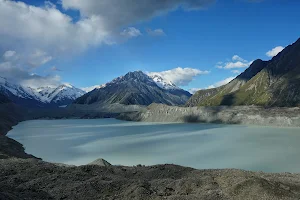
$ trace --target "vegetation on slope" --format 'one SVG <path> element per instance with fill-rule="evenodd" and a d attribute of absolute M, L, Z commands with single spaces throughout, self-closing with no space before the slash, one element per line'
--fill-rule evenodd
<path fill-rule="evenodd" d="M 186 106 L 212 106 L 227 105 L 231 106 L 236 105 L 248 105 L 271 106 L 286 106 L 291 107 L 300 105 L 300 38 L 297 42 L 287 47 L 270 61 L 257 60 L 246 70 L 242 74 L 226 85 L 213 89 L 199 91 L 191 97 Z"/>

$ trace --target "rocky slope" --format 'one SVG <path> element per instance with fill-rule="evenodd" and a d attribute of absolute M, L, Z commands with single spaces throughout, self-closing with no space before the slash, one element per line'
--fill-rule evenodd
<path fill-rule="evenodd" d="M 201 90 L 194 94 L 188 102 L 186 106 L 207 106 L 230 105 L 249 105 L 272 106 L 286 106 L 291 107 L 300 105 L 300 38 L 299 40 L 285 48 L 282 52 L 269 61 L 256 60 L 247 70 L 235 79 L 226 85 L 221 87 L 209 90 Z"/>
<path fill-rule="evenodd" d="M 24 109 L 14 104 L 4 96 L 0 94 L 0 163 L 2 159 L 14 157 L 21 158 L 34 158 L 33 156 L 26 154 L 22 145 L 16 141 L 5 136 L 9 130 L 11 130 L 14 125 L 23 120 L 24 120 Z"/>
<path fill-rule="evenodd" d="M 70 104 L 76 99 L 86 93 L 85 92 L 68 84 L 63 84 L 57 87 L 43 87 L 35 88 L 27 87 L 17 84 L 12 81 L 2 77 L 0 77 L 0 94 L 5 96 L 12 101 L 17 104 L 28 107 L 57 107 Z"/>
<path fill-rule="evenodd" d="M 7 103 L 11 102 L 10 101 L 5 95 L 0 94 L 0 104 Z"/>
<path fill-rule="evenodd" d="M 156 122 L 181 122 L 196 123 L 196 122 L 207 123 L 239 124 L 250 125 L 273 126 L 298 127 L 300 126 L 300 108 L 266 108 L 255 106 L 236 106 L 230 107 L 226 106 L 208 107 L 184 107 L 170 106 L 159 104 L 151 104 L 146 110 L 137 112 L 127 113 L 123 113 L 118 116 L 119 119 L 133 121 Z"/>
<path fill-rule="evenodd" d="M 24 109 L 16 105 L 9 101 L 8 102 L 4 102 L 0 103 L 0 135 L 5 135 L 10 129 L 11 131 L 11 127 L 15 125 L 20 121 L 24 120 L 24 114 L 23 116 L 24 110 Z"/>
<path fill-rule="evenodd" d="M 101 87 L 94 90 L 84 95 L 76 100 L 73 104 L 95 104 L 108 105 L 117 103 L 121 104 L 130 105 L 148 105 L 154 102 L 159 103 L 163 103 L 169 105 L 184 105 L 191 95 L 187 92 L 183 90 L 178 88 L 174 88 L 170 89 L 161 87 L 151 78 L 147 75 L 140 71 L 136 71 L 134 72 L 128 72 L 125 76 L 119 77 Z"/>
<path fill-rule="evenodd" d="M 91 199 L 116 200 L 141 200 L 156 199 L 185 200 L 207 199 L 216 200 L 223 200 L 258 199 L 265 200 L 300 199 L 300 175 L 287 173 L 279 174 L 271 174 L 230 169 L 220 170 L 197 170 L 190 168 L 171 165 L 159 165 L 146 167 L 142 166 L 131 167 L 117 166 L 109 166 L 105 167 L 96 165 L 89 165 L 76 167 L 68 166 L 61 166 L 33 159 L 2 159 L 0 162 L 0 199 L 29 199 L 33 200 L 38 199 L 82 199 L 87 200 Z"/>

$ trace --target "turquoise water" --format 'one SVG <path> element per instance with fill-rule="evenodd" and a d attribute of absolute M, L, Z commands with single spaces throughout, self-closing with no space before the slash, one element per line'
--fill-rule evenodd
<path fill-rule="evenodd" d="M 22 122 L 9 132 L 8 136 L 22 143 L 26 147 L 26 152 L 41 158 L 46 161 L 78 165 L 86 164 L 98 158 L 103 158 L 115 165 L 126 165 L 130 166 L 139 164 L 148 165 L 170 163 L 202 169 L 213 168 L 235 168 L 258 171 L 275 172 L 300 172 L 300 128 L 292 128 L 260 127 L 236 125 L 198 124 L 150 123 L 128 122 L 112 119 L 95 119 L 83 120 L 38 120 Z"/>

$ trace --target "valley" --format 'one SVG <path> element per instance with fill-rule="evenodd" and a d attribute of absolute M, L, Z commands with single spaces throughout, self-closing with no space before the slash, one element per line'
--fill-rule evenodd
<path fill-rule="evenodd" d="M 44 0 L 0 0 L 0 200 L 212 200 L 300 200 L 300 36 L 300 1 L 268 0 Z"/>

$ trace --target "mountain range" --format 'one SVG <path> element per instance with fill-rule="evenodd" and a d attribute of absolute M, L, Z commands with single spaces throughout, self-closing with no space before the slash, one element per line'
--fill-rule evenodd
<path fill-rule="evenodd" d="M 157 75 L 151 77 L 141 71 L 137 71 L 133 72 L 130 72 L 123 76 L 117 78 L 106 84 L 99 87 L 77 99 L 74 103 L 77 104 L 95 104 L 95 103 L 103 105 L 115 104 L 116 103 L 128 105 L 149 105 L 152 103 L 161 103 L 169 105 L 184 105 L 190 97 L 192 95 L 190 93 L 178 87 L 170 81 L 164 80 L 161 76 Z"/>
<path fill-rule="evenodd" d="M 226 85 L 216 88 L 205 90 L 201 90 L 195 93 L 189 100 L 186 105 L 189 106 L 212 106 L 227 105 L 231 106 L 236 105 L 251 105 L 289 107 L 300 106 L 300 38 L 296 42 L 288 46 L 281 52 L 270 60 L 268 61 L 257 60 L 252 63 L 248 69 Z"/>
<path fill-rule="evenodd" d="M 300 106 L 300 38 L 296 42 L 288 46 L 281 52 L 269 61 L 255 60 L 247 69 L 228 84 L 216 88 L 198 91 L 193 96 L 188 92 L 178 87 L 170 81 L 165 79 L 158 74 L 152 75 L 148 75 L 140 71 L 130 72 L 96 88 L 88 93 L 69 84 L 63 84 L 56 87 L 44 87 L 36 88 L 26 87 L 2 77 L 0 78 L 0 101 L 5 103 L 8 99 L 17 104 L 29 107 L 59 107 L 71 104 L 81 104 L 88 105 L 92 104 L 107 105 L 115 104 L 134 105 L 149 105 L 152 103 L 160 103 L 168 105 L 185 105 L 189 107 L 198 106 L 213 106 L 226 105 L 230 106 L 243 105 L 249 105 L 289 107 Z"/>
<path fill-rule="evenodd" d="M 42 87 L 36 88 L 26 87 L 21 85 L 2 77 L 0 77 L 0 93 L 15 103 L 21 105 L 28 107 L 47 107 L 52 106 L 56 107 L 70 104 L 76 99 L 86 93 L 80 89 L 74 87 L 74 86 L 67 84 L 63 84 L 56 87 Z"/>

